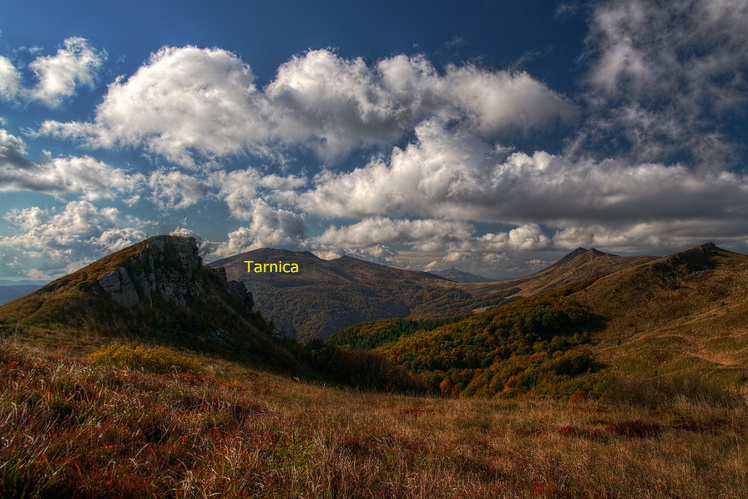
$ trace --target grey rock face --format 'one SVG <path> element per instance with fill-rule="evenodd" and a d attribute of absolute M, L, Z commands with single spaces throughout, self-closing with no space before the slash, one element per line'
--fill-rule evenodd
<path fill-rule="evenodd" d="M 188 302 L 201 299 L 205 291 L 202 272 L 202 260 L 198 253 L 196 241 L 192 238 L 187 239 L 165 236 L 159 236 L 147 240 L 141 249 L 139 255 L 124 262 L 122 266 L 98 280 L 99 285 L 115 302 L 125 307 L 132 308 L 142 300 L 152 306 L 157 296 L 170 303 L 181 306 L 186 306 Z M 222 281 L 225 283 L 225 273 Z"/>
<path fill-rule="evenodd" d="M 139 302 L 139 296 L 131 280 L 127 271 L 122 267 L 97 280 L 107 294 L 117 303 L 128 308 L 134 307 Z"/>

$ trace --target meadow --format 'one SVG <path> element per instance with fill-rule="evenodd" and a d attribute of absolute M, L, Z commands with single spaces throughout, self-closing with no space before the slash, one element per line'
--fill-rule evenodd
<path fill-rule="evenodd" d="M 461 399 L 357 391 L 280 376 L 224 360 L 180 350 L 154 352 L 151 347 L 105 347 L 93 355 L 77 355 L 62 344 L 40 351 L 6 338 L 0 348 L 0 495 L 4 497 L 388 497 L 748 497 L 748 410 L 739 394 L 692 383 L 620 383 L 611 385 L 617 395 L 599 400 Z"/>

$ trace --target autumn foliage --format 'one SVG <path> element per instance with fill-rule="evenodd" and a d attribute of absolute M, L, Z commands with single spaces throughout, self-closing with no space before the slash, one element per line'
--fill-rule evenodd
<path fill-rule="evenodd" d="M 568 295 L 589 285 L 592 279 L 565 288 L 516 301 L 490 311 L 459 320 L 427 321 L 410 321 L 399 319 L 362 324 L 333 335 L 329 341 L 360 348 L 374 348 L 405 368 L 408 372 L 422 376 L 435 390 L 452 397 L 486 397 L 547 396 L 566 399 L 577 391 L 599 397 L 605 386 L 606 378 L 593 375 L 596 365 L 586 332 L 595 327 L 595 318 L 589 309 L 569 299 Z"/>

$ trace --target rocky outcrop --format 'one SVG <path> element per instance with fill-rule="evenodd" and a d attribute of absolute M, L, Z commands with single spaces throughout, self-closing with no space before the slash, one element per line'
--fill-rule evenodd
<path fill-rule="evenodd" d="M 99 279 L 98 282 L 102 288 L 116 303 L 129 308 L 133 307 L 139 302 L 139 295 L 129 276 L 128 272 L 124 268 L 120 268 Z"/>
<path fill-rule="evenodd" d="M 211 278 L 222 288 L 240 296 L 245 304 L 252 304 L 252 297 L 243 284 L 239 286 L 227 283 L 224 268 L 213 269 L 203 266 L 195 239 L 166 236 L 158 236 L 146 240 L 140 247 L 139 251 L 120 262 L 118 267 L 97 280 L 102 291 L 121 306 L 131 308 L 142 302 L 152 306 L 160 299 L 166 302 L 183 307 L 190 303 L 204 298 L 206 286 L 206 279 Z"/>

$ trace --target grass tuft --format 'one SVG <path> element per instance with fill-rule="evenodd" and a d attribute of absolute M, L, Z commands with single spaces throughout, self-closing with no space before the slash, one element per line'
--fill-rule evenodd
<path fill-rule="evenodd" d="M 168 373 L 176 371 L 190 373 L 195 373 L 199 371 L 200 367 L 199 363 L 185 354 L 166 347 L 159 346 L 155 347 L 148 347 L 141 345 L 136 346 L 111 344 L 103 346 L 98 351 L 88 355 L 87 359 L 99 365 L 123 367 L 157 373 Z"/>

